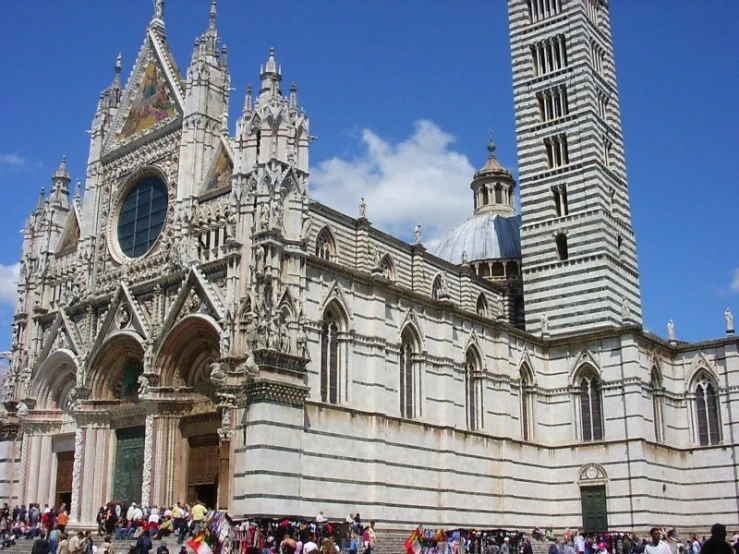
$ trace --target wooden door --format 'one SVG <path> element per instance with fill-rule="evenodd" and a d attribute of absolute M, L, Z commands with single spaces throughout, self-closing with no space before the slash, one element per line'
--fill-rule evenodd
<path fill-rule="evenodd" d="M 218 478 L 219 456 L 219 437 L 216 433 L 207 435 L 195 436 L 188 439 L 190 448 L 188 468 L 188 501 L 192 501 L 198 496 L 202 496 L 207 491 L 209 498 L 215 492 Z"/>
<path fill-rule="evenodd" d="M 71 498 L 73 477 L 74 451 L 57 452 L 56 490 L 55 495 L 55 505 L 58 506 L 64 502 L 69 508 L 69 503 L 67 499 Z"/>
<path fill-rule="evenodd" d="M 119 501 L 129 504 L 133 502 L 141 503 L 142 478 L 144 455 L 145 428 L 141 427 L 121 429 L 116 431 L 117 444 L 114 477 L 114 501 Z"/>
<path fill-rule="evenodd" d="M 607 506 L 605 485 L 595 486 L 581 487 L 581 500 L 582 508 L 583 528 L 584 532 L 606 532 L 608 529 Z"/>

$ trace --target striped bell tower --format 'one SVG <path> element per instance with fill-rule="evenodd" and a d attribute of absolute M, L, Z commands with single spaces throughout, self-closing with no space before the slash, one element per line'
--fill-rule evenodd
<path fill-rule="evenodd" d="M 642 322 L 640 292 L 635 238 L 632 227 L 608 4 L 606 0 L 508 0 L 522 217 L 522 262 L 527 331 L 537 334 L 559 336 Z"/>

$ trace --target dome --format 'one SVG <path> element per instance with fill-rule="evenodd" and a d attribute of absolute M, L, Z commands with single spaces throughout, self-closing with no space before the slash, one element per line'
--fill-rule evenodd
<path fill-rule="evenodd" d="M 493 213 L 477 213 L 464 221 L 451 231 L 444 239 L 436 252 L 436 256 L 455 264 L 462 264 L 463 252 L 469 262 L 481 260 L 502 259 L 521 259 L 520 235 L 521 219 L 520 215 L 506 217 Z"/>

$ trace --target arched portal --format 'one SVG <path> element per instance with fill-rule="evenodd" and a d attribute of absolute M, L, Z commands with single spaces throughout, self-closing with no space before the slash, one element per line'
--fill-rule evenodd
<path fill-rule="evenodd" d="M 183 318 L 166 336 L 159 351 L 155 365 L 160 374 L 160 390 L 185 389 L 177 395 L 190 400 L 178 418 L 170 418 L 155 422 L 155 432 L 164 453 L 165 467 L 157 468 L 159 474 L 167 474 L 167 478 L 153 485 L 153 500 L 161 504 L 167 504 L 184 497 L 188 502 L 199 500 L 209 507 L 216 507 L 219 481 L 229 479 L 221 469 L 228 467 L 228 456 L 222 451 L 217 430 L 221 422 L 214 399 L 216 387 L 210 378 L 212 365 L 220 356 L 220 328 L 209 316 L 196 315 Z"/>

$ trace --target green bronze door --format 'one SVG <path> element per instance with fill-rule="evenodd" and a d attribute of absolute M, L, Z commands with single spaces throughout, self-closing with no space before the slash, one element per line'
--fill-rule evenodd
<path fill-rule="evenodd" d="M 583 526 L 583 531 L 587 533 L 592 532 L 604 532 L 608 531 L 607 509 L 606 494 L 605 486 L 588 486 L 581 488 L 581 495 Z"/>
<path fill-rule="evenodd" d="M 133 428 L 120 429 L 116 431 L 117 446 L 114 477 L 114 494 L 113 499 L 128 504 L 132 502 L 141 503 L 142 478 L 144 455 L 144 449 L 145 427 L 135 427 Z"/>

